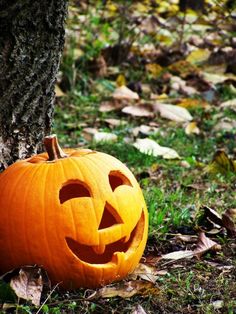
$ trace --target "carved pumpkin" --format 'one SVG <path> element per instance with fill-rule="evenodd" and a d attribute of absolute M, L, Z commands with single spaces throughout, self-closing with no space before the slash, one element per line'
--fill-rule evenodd
<path fill-rule="evenodd" d="M 60 149 L 55 136 L 45 137 L 46 152 L 13 164 L 0 175 L 0 257 L 0 269 L 2 273 L 23 265 L 36 264 L 46 269 L 52 282 L 60 282 L 64 288 L 95 287 L 123 278 L 135 268 L 141 257 L 146 244 L 148 227 L 148 215 L 144 199 L 140 188 L 135 178 L 125 165 L 115 158 L 107 154 L 89 150 L 78 150 L 68 149 L 64 152 Z"/>

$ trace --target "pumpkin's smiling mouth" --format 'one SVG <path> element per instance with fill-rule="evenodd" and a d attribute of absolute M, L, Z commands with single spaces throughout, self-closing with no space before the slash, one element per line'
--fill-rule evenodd
<path fill-rule="evenodd" d="M 131 233 L 129 239 L 126 236 L 117 241 L 109 244 L 102 248 L 102 252 L 99 252 L 99 248 L 81 244 L 71 238 L 66 237 L 66 242 L 69 248 L 72 252 L 75 255 L 82 261 L 86 263 L 93 264 L 104 264 L 116 260 L 112 258 L 115 253 L 123 252 L 126 253 L 131 249 L 138 247 L 142 239 L 143 232 L 144 226 L 144 211 L 142 211 L 141 217 Z"/>

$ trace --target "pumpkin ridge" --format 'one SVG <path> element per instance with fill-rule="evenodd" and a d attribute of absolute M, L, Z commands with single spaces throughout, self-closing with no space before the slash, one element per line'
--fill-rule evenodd
<path fill-rule="evenodd" d="M 47 252 L 46 251 L 46 256 L 48 256 L 49 260 L 49 264 L 51 264 L 52 263 L 54 258 L 53 257 L 52 253 L 50 251 L 50 243 L 49 245 L 47 234 L 49 232 L 46 232 L 48 224 L 47 223 L 47 216 L 46 218 L 47 212 L 47 208 L 45 209 L 44 207 L 42 220 L 43 226 L 42 231 L 43 229 L 43 235 L 42 235 L 46 248 L 45 248 Z M 45 167 L 45 174 L 44 176 L 45 182 L 43 195 L 43 203 L 46 204 L 45 199 L 46 194 L 47 196 L 47 188 L 48 190 L 47 182 L 49 181 L 48 178 L 49 176 L 50 178 L 50 168 L 46 166 Z M 44 165 L 46 165 L 45 163 Z"/>
<path fill-rule="evenodd" d="M 88 167 L 86 164 L 86 171 L 87 171 L 90 173 L 90 177 L 93 177 L 94 174 L 93 173 L 90 169 L 94 169 L 92 168 L 95 167 L 97 171 L 96 176 L 97 177 L 98 177 L 97 173 L 99 173 L 99 176 L 102 177 L 101 175 L 101 171 L 97 164 L 94 160 L 92 156 L 92 158 L 90 158 L 92 154 L 87 154 L 89 155 L 83 156 L 86 158 L 86 162 L 89 163 L 89 162 L 93 164 L 93 167 Z M 95 210 L 95 206 L 93 201 L 93 210 L 96 216 L 97 224 L 98 227 L 102 218 L 102 214 L 104 213 L 101 213 L 101 218 L 99 219 L 100 218 L 96 215 L 97 211 Z M 98 185 L 96 180 L 95 179 L 96 187 L 96 194 L 97 194 L 99 190 L 99 195 L 100 193 L 100 186 Z M 96 156 L 100 153 L 96 152 Z M 102 207 L 106 206 L 105 205 L 105 201 L 104 200 L 104 205 Z"/>
<path fill-rule="evenodd" d="M 87 177 L 88 176 L 84 174 L 87 172 L 89 172 L 90 176 L 89 174 L 90 178 L 91 176 L 90 172 L 91 174 L 90 168 L 92 167 L 88 167 L 87 163 L 88 161 L 84 162 L 83 160 L 76 161 L 76 159 L 72 158 L 71 157 L 70 162 L 74 164 L 74 168 L 76 168 L 79 172 L 83 182 L 87 185 L 89 184 L 85 181 L 87 181 L 85 177 Z M 91 201 L 92 207 L 92 212 L 95 218 L 95 219 L 97 223 L 96 207 L 95 209 L 94 199 L 93 194 L 94 196 L 94 191 L 93 191 L 90 186 Z M 73 217 L 73 226 L 77 227 L 75 223 L 76 221 L 74 214 L 74 211 L 71 209 Z M 79 238 L 79 233 L 78 235 L 79 230 L 75 229 L 76 238 Z M 97 189 L 99 192 L 99 188 L 97 185 Z M 97 241 L 99 241 L 98 235 L 97 237 Z M 89 242 L 90 240 L 88 239 L 87 241 Z M 95 180 L 96 184 L 98 183 Z"/>
<path fill-rule="evenodd" d="M 24 178 L 26 174 L 26 172 L 28 176 L 29 168 L 27 167 L 25 167 L 25 172 L 24 170 L 21 174 L 19 170 L 19 175 L 17 176 L 17 180 L 11 180 L 9 181 L 11 186 L 10 191 L 11 191 L 9 197 L 12 198 L 11 195 L 13 196 L 15 188 L 17 187 L 22 180 L 23 176 Z M 13 214 L 14 216 L 13 210 L 9 211 L 10 210 L 6 210 L 7 214 L 7 218 L 6 221 L 7 225 L 6 229 L 10 231 L 10 234 L 15 233 L 15 228 L 14 219 L 12 219 Z M 14 252 L 16 253 L 15 250 L 13 250 L 14 245 L 12 245 L 12 237 L 7 237 L 7 239 L 4 239 L 8 242 L 8 246 L 10 249 L 11 258 L 14 264 L 17 260 L 18 259 L 16 254 L 13 254 Z"/>

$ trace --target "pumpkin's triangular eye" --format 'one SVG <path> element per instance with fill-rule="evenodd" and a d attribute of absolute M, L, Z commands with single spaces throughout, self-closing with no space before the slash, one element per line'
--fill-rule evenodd
<path fill-rule="evenodd" d="M 102 218 L 98 228 L 99 230 L 107 228 L 113 226 L 113 225 L 123 223 L 123 221 L 119 214 L 118 213 L 111 205 L 106 202 L 104 209 Z"/>
<path fill-rule="evenodd" d="M 115 171 L 110 171 L 109 176 L 109 182 L 113 192 L 117 187 L 121 185 L 125 185 L 132 186 L 132 185 L 129 179 L 123 174 L 119 171 Z"/>
<path fill-rule="evenodd" d="M 62 204 L 67 201 L 74 198 L 85 197 L 90 197 L 91 195 L 90 191 L 89 191 L 88 187 L 85 186 L 85 184 L 77 180 L 70 180 L 64 184 L 60 190 L 59 195 L 60 203 Z"/>

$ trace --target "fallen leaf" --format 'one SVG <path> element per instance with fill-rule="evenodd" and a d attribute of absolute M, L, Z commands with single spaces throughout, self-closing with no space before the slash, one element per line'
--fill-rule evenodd
<path fill-rule="evenodd" d="M 191 86 L 187 86 L 186 82 L 184 80 L 177 76 L 172 76 L 170 80 L 170 84 L 172 89 L 175 91 L 185 94 L 188 96 L 196 95 L 199 94 L 199 93 L 196 88 L 195 88 Z"/>
<path fill-rule="evenodd" d="M 186 61 L 187 61 L 193 64 L 198 65 L 203 63 L 207 61 L 211 53 L 208 49 L 200 49 L 202 48 L 194 50 L 187 56 Z"/>
<path fill-rule="evenodd" d="M 229 100 L 221 103 L 220 106 L 220 108 L 229 108 L 236 109 L 236 98 Z"/>
<path fill-rule="evenodd" d="M 198 258 L 208 251 L 211 250 L 217 251 L 221 249 L 221 246 L 207 237 L 205 236 L 204 232 L 200 232 L 199 237 L 198 235 L 198 240 L 197 244 L 196 249 L 192 250 L 184 250 L 176 251 L 163 255 L 162 254 L 162 259 L 172 260 L 176 260 L 188 258 L 192 258 L 195 256 L 199 257 Z"/>
<path fill-rule="evenodd" d="M 212 160 L 211 163 L 204 168 L 204 171 L 208 173 L 215 174 L 220 173 L 225 175 L 230 172 L 236 172 L 236 165 L 234 161 L 228 157 L 226 153 L 222 150 L 218 150 L 214 155 Z"/>
<path fill-rule="evenodd" d="M 121 126 L 127 124 L 127 122 L 123 120 L 111 118 L 106 119 L 104 121 L 111 127 L 116 127 Z"/>
<path fill-rule="evenodd" d="M 168 66 L 168 70 L 175 75 L 180 76 L 178 77 L 184 78 L 188 77 L 190 75 L 196 75 L 200 72 L 199 71 L 198 67 L 185 60 L 180 60 L 178 61 L 177 61 Z"/>
<path fill-rule="evenodd" d="M 196 235 L 186 235 L 178 234 L 175 236 L 175 240 L 178 241 L 180 241 L 188 243 L 196 243 L 196 242 L 198 238 Z"/>
<path fill-rule="evenodd" d="M 228 131 L 228 132 L 232 131 L 233 128 L 236 128 L 236 122 L 235 120 L 227 119 L 224 118 L 216 124 L 213 128 L 215 131 Z"/>
<path fill-rule="evenodd" d="M 215 310 L 219 310 L 219 309 L 223 308 L 224 305 L 224 301 L 222 300 L 217 300 L 215 301 L 214 301 L 210 304 L 210 306 L 211 304 L 214 309 Z"/>
<path fill-rule="evenodd" d="M 150 294 L 155 295 L 159 294 L 159 289 L 155 287 L 156 286 L 152 283 L 147 281 L 138 280 L 133 281 L 123 282 L 122 282 L 113 286 L 106 286 L 96 291 L 87 298 L 89 300 L 101 298 L 112 298 L 114 297 L 129 298 L 135 295 L 148 295 Z"/>
<path fill-rule="evenodd" d="M 222 214 L 222 222 L 224 227 L 226 228 L 229 235 L 235 237 L 236 235 L 236 226 L 234 220 L 234 218 L 230 215 L 228 211 L 226 211 L 226 212 Z"/>
<path fill-rule="evenodd" d="M 222 217 L 213 209 L 205 205 L 204 204 L 203 208 L 206 218 L 207 218 L 215 224 L 220 225 L 218 226 L 223 226 L 222 219 Z"/>
<path fill-rule="evenodd" d="M 117 135 L 113 134 L 114 133 L 100 132 L 96 132 L 93 137 L 93 140 L 96 142 L 113 142 L 117 141 Z"/>
<path fill-rule="evenodd" d="M 190 122 L 190 124 L 189 122 L 185 128 L 185 132 L 187 135 L 194 134 L 200 134 L 200 130 L 197 126 L 196 122 Z"/>
<path fill-rule="evenodd" d="M 155 283 L 158 277 L 157 272 L 157 271 L 156 267 L 147 265 L 142 263 L 139 263 L 132 273 L 129 276 L 130 279 L 134 280 L 141 279 Z"/>
<path fill-rule="evenodd" d="M 40 303 L 41 294 L 43 289 L 43 280 L 42 269 L 36 266 L 32 267 L 28 266 L 27 267 L 23 267 L 19 270 L 19 274 L 13 277 L 10 282 L 10 285 L 13 290 L 18 297 L 26 300 L 30 300 L 34 305 L 38 306 Z"/>
<path fill-rule="evenodd" d="M 236 209 L 232 208 L 231 209 L 227 209 L 221 216 L 214 210 L 207 206 L 204 206 L 203 208 L 205 212 L 206 217 L 211 221 L 216 224 L 222 227 L 226 228 L 227 231 L 230 236 L 235 236 L 236 234 L 236 220 L 235 222 L 236 214 Z"/>
<path fill-rule="evenodd" d="M 126 84 L 126 79 L 124 75 L 123 74 L 119 74 L 116 80 L 116 85 L 119 87 L 127 85 Z"/>
<path fill-rule="evenodd" d="M 141 152 L 145 154 L 156 156 L 161 156 L 165 159 L 180 159 L 180 157 L 178 153 L 173 149 L 166 147 L 161 146 L 156 142 L 153 140 L 149 139 L 145 138 L 147 139 L 137 139 L 135 143 L 132 145 L 135 147 Z"/>
<path fill-rule="evenodd" d="M 194 256 L 193 251 L 189 250 L 179 250 L 181 251 L 176 251 L 166 254 L 162 255 L 162 259 L 172 260 L 176 260 L 188 258 L 192 258 Z"/>
<path fill-rule="evenodd" d="M 136 117 L 153 117 L 154 113 L 152 112 L 152 108 L 144 105 L 139 105 L 137 106 L 127 106 L 122 109 L 122 112 L 130 115 Z"/>
<path fill-rule="evenodd" d="M 150 135 L 158 132 L 159 130 L 158 128 L 146 125 L 141 125 L 138 127 L 133 128 L 132 132 L 134 136 L 138 136 L 139 133 L 143 135 Z"/>
<path fill-rule="evenodd" d="M 117 87 L 113 93 L 112 96 L 114 99 L 124 100 L 122 99 L 131 100 L 137 100 L 139 99 L 139 95 L 135 92 L 134 92 L 127 87 L 123 85 L 124 86 Z"/>
<path fill-rule="evenodd" d="M 55 88 L 55 96 L 59 98 L 60 97 L 62 97 L 66 95 L 56 83 Z"/>
<path fill-rule="evenodd" d="M 209 103 L 207 101 L 200 99 L 186 98 L 182 98 L 180 102 L 177 103 L 178 106 L 183 107 L 187 109 L 191 108 L 200 108 L 209 109 L 210 107 Z"/>
<path fill-rule="evenodd" d="M 94 137 L 94 136 L 98 131 L 97 129 L 93 128 L 84 128 L 82 131 L 82 136 L 83 136 L 85 140 L 90 141 L 92 141 Z"/>
<path fill-rule="evenodd" d="M 137 305 L 134 310 L 134 311 L 131 312 L 131 314 L 147 314 L 141 305 Z"/>
<path fill-rule="evenodd" d="M 228 79 L 229 78 L 223 75 L 204 72 L 203 75 L 203 77 L 206 81 L 215 85 L 216 84 L 222 83 Z"/>
<path fill-rule="evenodd" d="M 205 253 L 210 250 L 217 251 L 221 250 L 221 246 L 217 243 L 214 241 L 213 241 L 207 237 L 206 236 L 204 233 L 205 232 L 200 232 L 198 239 L 197 247 L 196 248 L 193 252 L 193 255 L 199 257 L 203 255 Z"/>
<path fill-rule="evenodd" d="M 147 71 L 147 72 L 151 73 L 153 77 L 157 77 L 162 73 L 163 69 L 159 64 L 155 64 L 155 63 L 153 64 L 149 63 L 151 64 L 147 64 L 145 67 Z"/>
<path fill-rule="evenodd" d="M 161 117 L 174 121 L 178 122 L 182 122 L 191 121 L 192 119 L 192 117 L 188 110 L 182 107 L 175 105 L 167 104 L 155 103 L 154 106 L 154 111 L 158 111 L 159 112 Z"/>
<path fill-rule="evenodd" d="M 99 111 L 102 112 L 109 112 L 117 110 L 119 110 L 125 106 L 126 104 L 121 101 L 114 99 L 113 99 L 109 101 L 104 101 L 100 104 Z"/>

